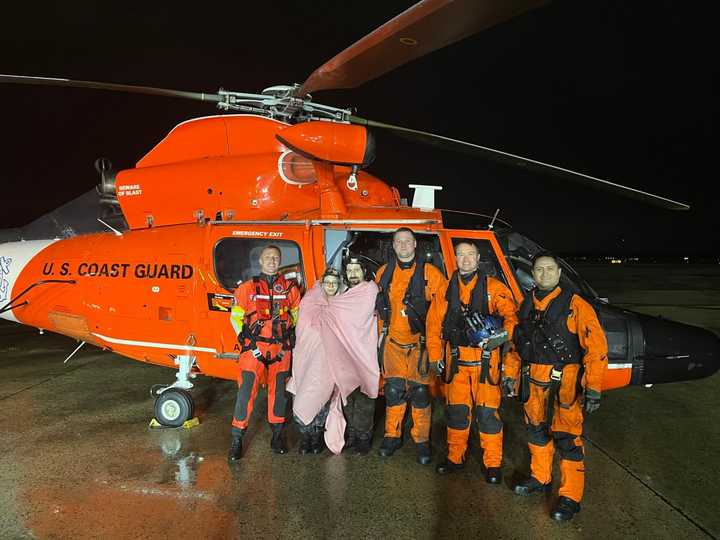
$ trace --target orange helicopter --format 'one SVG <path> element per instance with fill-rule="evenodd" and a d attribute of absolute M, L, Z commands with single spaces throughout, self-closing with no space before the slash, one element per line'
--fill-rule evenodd
<path fill-rule="evenodd" d="M 259 272 L 258 259 L 261 248 L 270 242 L 282 249 L 282 272 L 302 287 L 316 280 L 328 265 L 340 268 L 347 253 L 362 257 L 371 269 L 379 267 L 390 251 L 392 230 L 406 226 L 417 232 L 418 252 L 448 275 L 455 270 L 454 245 L 466 239 L 478 244 L 486 272 L 506 282 L 518 302 L 533 286 L 529 261 L 542 248 L 492 215 L 484 230 L 451 229 L 444 225 L 442 211 L 434 207 L 435 186 L 416 185 L 412 205 L 406 203 L 395 188 L 364 170 L 374 161 L 375 143 L 370 128 L 389 130 L 409 138 L 441 145 L 576 181 L 670 209 L 688 209 L 682 203 L 580 173 L 475 144 L 357 117 L 351 110 L 314 103 L 309 92 L 355 87 L 414 59 L 543 4 L 543 0 L 423 0 L 320 66 L 302 85 L 273 86 L 256 95 L 221 90 L 212 94 L 76 80 L 0 75 L 0 82 L 89 88 L 214 102 L 225 114 L 187 120 L 176 127 L 132 168 L 116 172 L 106 159 L 95 162 L 101 178 L 97 189 L 30 225 L 0 234 L 0 318 L 75 337 L 81 345 L 88 343 L 140 361 L 176 369 L 176 381 L 154 387 L 156 419 L 162 424 L 177 427 L 193 416 L 192 380 L 198 375 L 236 380 L 240 347 L 228 317 L 235 287 Z M 720 368 L 720 341 L 711 331 L 607 305 L 572 268 L 564 264 L 563 283 L 576 288 L 596 308 L 609 340 L 609 368 L 603 389 L 708 377 Z M 57 229 L 58 216 L 70 216 L 88 207 L 97 214 L 97 226 Z"/>

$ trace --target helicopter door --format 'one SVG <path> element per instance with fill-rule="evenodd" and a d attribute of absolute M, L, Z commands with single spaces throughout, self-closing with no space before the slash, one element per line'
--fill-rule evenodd
<path fill-rule="evenodd" d="M 307 234 L 304 227 L 279 225 L 265 226 L 258 224 L 246 225 L 218 224 L 213 226 L 209 245 L 211 265 L 208 269 L 209 279 L 205 280 L 207 305 L 204 315 L 210 322 L 205 326 L 212 329 L 214 335 L 211 339 L 216 345 L 218 359 L 236 360 L 240 349 L 238 341 L 230 321 L 230 310 L 233 304 L 234 292 L 238 285 L 252 278 L 260 273 L 259 259 L 262 250 L 269 245 L 277 246 L 281 253 L 281 262 L 280 273 L 296 283 L 303 294 L 306 282 L 302 250 Z M 226 372 L 233 362 L 221 362 L 217 367 L 203 366 L 203 372 L 213 375 L 209 372 L 216 369 Z M 217 376 L 224 376 L 228 373 L 217 373 Z"/>
<path fill-rule="evenodd" d="M 487 231 L 453 230 L 445 230 L 441 235 L 446 263 L 450 274 L 457 269 L 455 254 L 455 247 L 462 242 L 469 242 L 477 246 L 480 257 L 479 267 L 480 271 L 501 281 L 510 288 L 517 302 L 522 301 L 522 294 L 493 232 Z"/>

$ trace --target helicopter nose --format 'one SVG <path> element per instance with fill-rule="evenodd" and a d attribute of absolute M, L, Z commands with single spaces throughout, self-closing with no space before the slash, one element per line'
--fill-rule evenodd
<path fill-rule="evenodd" d="M 717 335 L 706 329 L 657 317 L 638 315 L 644 339 L 644 354 L 640 354 L 642 361 L 642 384 L 652 384 L 697 379 L 707 377 L 717 372 L 720 367 L 720 340 Z"/>

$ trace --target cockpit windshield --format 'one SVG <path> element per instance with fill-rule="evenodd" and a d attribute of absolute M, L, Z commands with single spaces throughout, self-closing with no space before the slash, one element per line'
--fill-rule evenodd
<path fill-rule="evenodd" d="M 498 231 L 496 235 L 506 255 L 508 262 L 512 268 L 518 282 L 524 292 L 531 290 L 535 285 L 532 275 L 532 261 L 534 256 L 544 249 L 531 240 L 515 232 L 508 232 Z M 571 285 L 583 295 L 592 298 L 597 298 L 597 294 L 587 281 L 582 278 L 566 261 L 559 259 L 562 270 L 560 285 Z"/>

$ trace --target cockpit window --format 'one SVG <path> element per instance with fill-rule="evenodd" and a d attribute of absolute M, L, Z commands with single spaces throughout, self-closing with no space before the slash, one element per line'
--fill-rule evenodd
<path fill-rule="evenodd" d="M 526 293 L 536 286 L 532 276 L 532 258 L 543 249 L 538 244 L 515 232 L 498 234 L 498 239 L 507 256 L 507 260 L 514 272 L 519 285 Z M 591 286 L 565 261 L 561 259 L 559 264 L 562 270 L 560 286 L 571 286 L 585 296 L 593 298 L 598 296 Z"/>
<path fill-rule="evenodd" d="M 247 280 L 260 273 L 259 259 L 262 249 L 271 244 L 277 246 L 281 252 L 281 265 L 279 273 L 289 279 L 295 280 L 302 289 L 305 282 L 303 272 L 301 255 L 299 247 L 295 242 L 285 240 L 271 241 L 264 239 L 230 238 L 223 238 L 215 245 L 214 256 L 215 273 L 220 284 L 229 291 L 233 291 L 242 282 Z"/>

